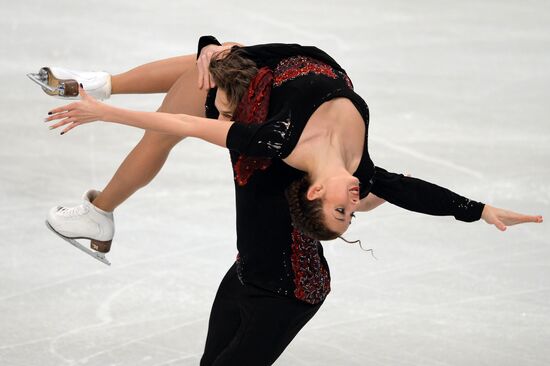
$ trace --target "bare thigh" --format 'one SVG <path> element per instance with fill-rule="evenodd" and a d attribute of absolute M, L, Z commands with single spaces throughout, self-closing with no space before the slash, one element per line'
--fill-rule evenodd
<path fill-rule="evenodd" d="M 205 116 L 204 104 L 207 94 L 207 90 L 202 90 L 197 87 L 198 71 L 194 60 L 189 59 L 192 63 L 182 74 L 171 87 L 158 110 L 160 112 L 182 114 L 186 114 L 203 117 Z M 184 138 L 177 136 L 173 136 L 151 131 L 145 131 L 144 139 L 150 140 L 155 144 L 159 143 L 165 146 L 173 146 Z"/>
<path fill-rule="evenodd" d="M 188 69 L 185 70 L 172 86 L 166 95 L 158 111 L 162 112 L 187 114 L 197 116 L 204 117 L 204 103 L 206 96 L 206 90 L 202 90 L 197 88 L 198 72 L 197 68 L 193 60 L 192 66 Z"/>

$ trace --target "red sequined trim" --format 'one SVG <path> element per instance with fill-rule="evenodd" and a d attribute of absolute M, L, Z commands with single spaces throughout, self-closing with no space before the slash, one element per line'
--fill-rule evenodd
<path fill-rule="evenodd" d="M 330 277 L 328 271 L 322 263 L 318 250 L 318 241 L 304 235 L 295 228 L 292 233 L 293 242 L 291 248 L 292 252 L 291 257 L 292 268 L 294 273 L 294 279 L 295 289 L 294 294 L 296 298 L 311 304 L 316 304 L 324 300 L 330 291 Z"/>
<path fill-rule="evenodd" d="M 265 67 L 260 69 L 258 73 L 251 82 L 247 93 L 243 97 L 236 109 L 233 117 L 237 121 L 244 123 L 255 124 L 265 122 L 268 114 L 270 97 L 273 81 L 273 74 L 269 68 Z M 243 186 L 247 184 L 251 176 L 258 170 L 265 170 L 271 163 L 271 159 L 267 158 L 257 158 L 240 155 L 237 162 L 233 166 L 235 174 L 235 179 L 238 185 Z"/>
<path fill-rule="evenodd" d="M 348 87 L 352 90 L 354 89 L 353 84 L 351 80 L 347 75 L 348 74 L 342 73 L 341 73 L 346 82 Z"/>
<path fill-rule="evenodd" d="M 235 179 L 239 186 L 243 186 L 247 184 L 251 176 L 258 170 L 266 170 L 270 165 L 272 161 L 268 158 L 257 158 L 249 157 L 242 155 L 238 157 L 238 161 L 234 165 L 234 170 L 236 174 Z"/>
<path fill-rule="evenodd" d="M 309 57 L 299 56 L 295 56 L 282 60 L 275 69 L 274 74 L 275 75 L 274 82 L 274 86 L 280 86 L 285 82 L 307 74 L 313 73 L 327 76 L 336 79 L 337 77 L 332 67 L 328 65 Z"/>

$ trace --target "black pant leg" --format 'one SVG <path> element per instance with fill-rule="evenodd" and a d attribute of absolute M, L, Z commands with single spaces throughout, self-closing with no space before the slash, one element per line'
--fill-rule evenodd
<path fill-rule="evenodd" d="M 242 292 L 242 285 L 238 279 L 235 265 L 233 265 L 226 274 L 222 280 L 218 289 L 211 311 L 209 321 L 207 337 L 204 352 L 200 362 L 200 366 L 211 366 L 219 355 L 231 342 L 234 338 L 241 324 L 240 297 L 240 292 Z"/>
<path fill-rule="evenodd" d="M 262 366 L 272 365 L 305 324 L 315 315 L 322 304 L 311 305 L 292 298 L 280 296 L 274 293 L 248 285 L 242 285 L 246 291 L 241 298 L 241 323 L 235 337 L 216 359 L 212 366 Z"/>

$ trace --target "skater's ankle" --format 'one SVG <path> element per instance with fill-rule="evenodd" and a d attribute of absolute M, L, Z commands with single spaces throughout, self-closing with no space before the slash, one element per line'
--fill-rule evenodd
<path fill-rule="evenodd" d="M 98 196 L 93 200 L 91 202 L 95 207 L 103 211 L 108 212 L 113 212 L 115 208 L 107 202 L 104 202 L 107 200 L 102 199 L 102 195 L 101 194 Z"/>
<path fill-rule="evenodd" d="M 111 75 L 111 95 L 116 94 L 124 94 L 124 89 L 123 85 L 124 85 L 123 77 L 120 73 L 115 75 Z"/>

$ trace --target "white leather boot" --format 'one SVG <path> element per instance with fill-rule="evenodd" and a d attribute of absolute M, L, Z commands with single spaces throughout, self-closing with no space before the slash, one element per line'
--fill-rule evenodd
<path fill-rule="evenodd" d="M 91 249 L 101 253 L 105 253 L 109 252 L 114 233 L 114 222 L 113 213 L 104 211 L 98 208 L 91 203 L 100 192 L 94 190 L 90 190 L 84 194 L 83 201 L 80 205 L 71 207 L 57 206 L 52 208 L 48 213 L 47 222 L 50 228 L 58 234 L 66 239 L 91 239 Z"/>
<path fill-rule="evenodd" d="M 78 87 L 81 83 L 85 91 L 93 97 L 100 100 L 108 99 L 111 94 L 111 75 L 105 72 L 87 71 L 81 71 L 68 69 L 57 67 L 42 67 L 37 74 L 33 73 L 26 74 L 29 78 L 41 86 L 43 90 L 46 94 L 64 99 L 78 99 Z"/>

